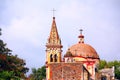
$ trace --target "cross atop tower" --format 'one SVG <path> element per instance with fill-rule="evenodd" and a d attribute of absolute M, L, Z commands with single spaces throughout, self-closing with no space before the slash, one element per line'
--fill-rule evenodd
<path fill-rule="evenodd" d="M 53 18 L 55 15 L 55 11 L 57 11 L 53 8 L 52 12 L 53 10 Z"/>

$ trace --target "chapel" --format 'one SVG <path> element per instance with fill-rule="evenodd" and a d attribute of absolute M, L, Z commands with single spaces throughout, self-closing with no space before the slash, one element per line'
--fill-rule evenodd
<path fill-rule="evenodd" d="M 81 28 L 80 33 L 78 36 L 79 40 L 79 41 L 71 46 L 70 46 L 62 58 L 62 54 L 63 56 L 62 50 L 63 46 L 61 42 L 61 40 L 59 36 L 55 19 L 55 17 L 53 17 L 52 26 L 51 24 L 51 29 L 46 45 L 46 80 L 99 80 L 97 79 L 98 73 L 98 68 L 100 59 L 98 54 L 94 48 L 90 45 L 85 43 L 84 40 L 84 35 L 82 33 L 83 30 Z"/>

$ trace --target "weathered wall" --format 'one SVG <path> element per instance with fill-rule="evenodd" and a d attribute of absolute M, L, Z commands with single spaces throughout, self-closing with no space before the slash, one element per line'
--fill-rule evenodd
<path fill-rule="evenodd" d="M 48 65 L 50 68 L 50 80 L 63 80 L 61 79 L 68 80 L 82 80 L 83 76 L 83 65 L 80 63 L 52 63 Z"/>

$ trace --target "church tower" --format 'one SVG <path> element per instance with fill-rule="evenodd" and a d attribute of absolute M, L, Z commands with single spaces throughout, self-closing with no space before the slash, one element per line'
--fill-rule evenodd
<path fill-rule="evenodd" d="M 61 51 L 62 45 L 61 44 L 61 40 L 58 34 L 57 28 L 55 20 L 55 17 L 53 17 L 53 20 L 51 29 L 50 33 L 46 46 L 46 59 L 47 63 L 61 62 L 61 55 L 62 49 Z"/>
<path fill-rule="evenodd" d="M 53 17 L 53 19 L 50 33 L 48 39 L 48 40 L 46 44 L 46 75 L 47 73 L 46 77 L 48 80 L 50 76 L 50 72 L 48 71 L 50 71 L 50 67 L 47 65 L 54 63 L 58 63 L 62 61 L 61 59 L 63 58 L 61 57 L 62 51 L 62 47 L 61 40 L 59 36 L 56 24 L 55 19 L 55 17 Z"/>

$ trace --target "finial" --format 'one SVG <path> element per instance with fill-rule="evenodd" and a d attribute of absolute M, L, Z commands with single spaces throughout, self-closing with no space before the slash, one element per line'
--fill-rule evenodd
<path fill-rule="evenodd" d="M 80 31 L 80 34 L 82 34 L 83 29 L 78 30 Z"/>
<path fill-rule="evenodd" d="M 57 11 L 53 8 L 52 12 L 53 10 L 53 19 L 55 16 L 55 11 Z"/>

